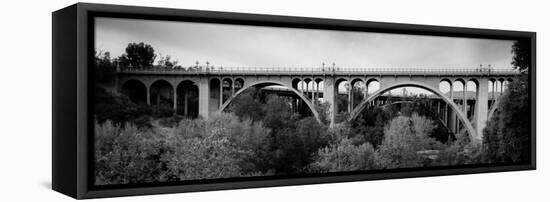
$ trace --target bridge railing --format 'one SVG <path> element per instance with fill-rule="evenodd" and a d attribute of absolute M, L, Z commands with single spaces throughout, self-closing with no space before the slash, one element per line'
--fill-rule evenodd
<path fill-rule="evenodd" d="M 438 74 L 454 74 L 458 75 L 465 74 L 473 74 L 477 75 L 482 74 L 496 74 L 500 75 L 505 74 L 519 74 L 518 70 L 510 69 L 478 68 L 455 68 L 443 69 L 415 68 L 349 68 L 327 67 L 307 68 L 309 67 L 215 67 L 193 66 L 194 67 L 182 68 L 150 67 L 148 68 L 134 68 L 130 67 L 122 68 L 118 68 L 118 71 L 124 73 L 144 73 L 148 74 L 153 73 L 193 74 L 277 74 L 416 74 L 427 74 L 431 75 Z"/>

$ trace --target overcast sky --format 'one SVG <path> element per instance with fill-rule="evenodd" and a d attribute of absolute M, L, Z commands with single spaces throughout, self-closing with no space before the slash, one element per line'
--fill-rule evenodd
<path fill-rule="evenodd" d="M 260 67 L 320 67 L 323 62 L 330 64 L 334 63 L 343 68 L 388 68 L 409 67 L 432 68 L 476 68 L 481 64 L 504 69 L 511 68 L 511 48 L 513 41 L 447 37 L 420 36 L 412 35 L 305 29 L 215 24 L 108 18 L 96 18 L 96 51 L 109 51 L 113 57 L 121 55 L 128 43 L 137 42 L 144 42 L 152 45 L 157 54 L 169 55 L 183 66 L 189 66 L 198 61 L 202 64 L 208 61 L 215 66 Z"/>
<path fill-rule="evenodd" d="M 164 56 L 169 55 L 181 65 L 185 67 L 194 65 L 197 60 L 203 66 L 207 60 L 216 67 L 319 67 L 324 63 L 329 66 L 334 62 L 339 68 L 476 68 L 481 64 L 485 66 L 490 64 L 493 68 L 510 69 L 512 41 L 449 37 L 443 37 L 412 35 L 307 29 L 199 23 L 111 18 L 96 18 L 95 41 L 96 51 L 110 51 L 112 58 L 121 55 L 128 44 L 142 42 L 152 45 L 157 54 Z M 419 89 L 408 88 L 410 92 L 421 93 L 430 93 Z M 449 87 L 441 87 L 443 92 L 447 92 Z M 462 90 L 462 86 L 455 86 L 455 90 Z M 396 89 L 391 92 L 399 93 L 402 89 Z M 475 86 L 468 86 L 468 90 L 474 90 Z"/>

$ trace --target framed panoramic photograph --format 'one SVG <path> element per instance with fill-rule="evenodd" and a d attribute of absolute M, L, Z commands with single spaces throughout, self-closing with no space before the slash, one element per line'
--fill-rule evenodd
<path fill-rule="evenodd" d="M 531 32 L 478 29 L 235 13 L 78 3 L 53 13 L 53 189 L 76 198 L 89 198 L 336 182 L 524 170 L 535 170 L 535 66 L 536 34 Z"/>

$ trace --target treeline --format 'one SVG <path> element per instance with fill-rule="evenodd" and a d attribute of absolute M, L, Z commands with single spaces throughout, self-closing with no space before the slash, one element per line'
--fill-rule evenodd
<path fill-rule="evenodd" d="M 488 121 L 483 133 L 484 152 L 488 163 L 530 163 L 531 157 L 531 132 L 532 117 L 529 76 L 529 70 L 531 66 L 531 52 L 530 41 L 526 40 L 520 40 L 513 43 L 512 50 L 513 59 L 511 65 L 516 69 L 522 73 L 522 74 L 509 83 L 504 93 L 499 99 L 497 109 L 492 118 Z"/>
<path fill-rule="evenodd" d="M 96 124 L 96 183 L 103 184 L 137 183 L 254 176 L 383 169 L 478 163 L 479 147 L 470 146 L 467 136 L 452 143 L 443 143 L 431 137 L 436 126 L 432 120 L 414 113 L 392 117 L 384 128 L 382 140 L 374 146 L 370 139 L 358 138 L 350 124 L 341 124 L 331 129 L 326 124 L 320 123 L 312 116 L 302 116 L 292 112 L 289 102 L 285 97 L 263 94 L 260 89 L 243 92 L 229 108 L 229 112 L 216 115 L 207 120 L 199 119 L 186 119 L 170 124 L 163 123 L 167 118 L 149 119 L 150 127 L 140 127 L 131 122 L 116 124 L 110 121 Z"/>
<path fill-rule="evenodd" d="M 497 109 L 483 131 L 483 137 L 484 149 L 486 156 L 487 162 L 492 163 L 530 163 L 531 154 L 531 125 L 532 121 L 531 116 L 530 100 L 528 90 L 528 80 L 527 75 L 523 75 L 508 84 L 508 88 L 499 99 Z"/>
<path fill-rule="evenodd" d="M 94 57 L 95 67 L 94 76 L 96 82 L 103 83 L 111 81 L 116 73 L 116 68 L 118 67 L 122 68 L 143 69 L 178 69 L 188 71 L 201 71 L 203 68 L 214 69 L 215 67 L 207 62 L 207 67 L 199 66 L 198 61 L 193 65 L 185 67 L 179 64 L 178 60 L 174 60 L 170 55 L 163 56 L 155 51 L 155 50 L 151 45 L 141 42 L 139 43 L 129 43 L 125 49 L 125 51 L 122 55 L 114 57 L 107 51 L 95 51 L 95 59 Z"/>

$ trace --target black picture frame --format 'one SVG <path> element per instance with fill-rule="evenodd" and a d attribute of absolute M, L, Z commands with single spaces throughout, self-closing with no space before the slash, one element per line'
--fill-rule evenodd
<path fill-rule="evenodd" d="M 52 13 L 52 43 L 53 48 L 52 63 L 52 107 L 53 111 L 52 136 L 52 189 L 77 199 L 105 197 L 173 193 L 216 190 L 312 184 L 417 177 L 527 170 L 536 170 L 536 32 L 481 29 L 420 25 L 297 17 L 220 12 L 162 8 L 141 7 L 82 3 L 78 3 Z M 375 172 L 354 172 L 314 175 L 264 177 L 241 179 L 207 180 L 188 182 L 151 184 L 122 186 L 117 185 L 98 187 L 90 183 L 93 178 L 93 165 L 90 161 L 93 157 L 93 118 L 91 113 L 93 109 L 92 61 L 93 55 L 93 18 L 98 16 L 177 21 L 185 21 L 215 23 L 315 29 L 340 30 L 460 37 L 524 40 L 531 44 L 531 68 L 529 72 L 529 90 L 531 114 L 531 161 L 526 164 L 499 164 L 483 166 L 460 166 L 440 168 L 403 169 Z"/>

